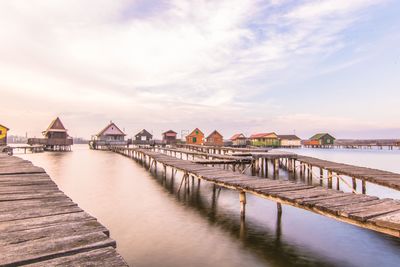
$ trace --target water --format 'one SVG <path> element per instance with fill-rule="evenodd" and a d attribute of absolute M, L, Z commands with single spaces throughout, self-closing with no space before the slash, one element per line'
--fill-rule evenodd
<path fill-rule="evenodd" d="M 398 266 L 400 262 L 400 240 L 395 238 L 357 227 L 289 206 L 283 206 L 283 214 L 281 220 L 277 217 L 275 203 L 248 194 L 245 224 L 241 223 L 239 216 L 239 202 L 237 192 L 222 190 L 213 194 L 212 186 L 203 181 L 198 188 L 196 182 L 189 195 L 176 193 L 181 176 L 176 177 L 174 181 L 169 178 L 165 181 L 160 177 L 155 176 L 131 159 L 110 152 L 89 150 L 86 145 L 74 145 L 72 153 L 46 153 L 19 155 L 44 168 L 64 192 L 111 231 L 111 237 L 117 241 L 117 249 L 131 266 L 326 266 Z M 298 152 L 323 158 L 395 171 L 399 171 L 397 163 L 400 153 L 396 151 L 361 151 L 303 150 Z M 385 189 L 379 188 L 380 193 L 385 194 Z M 395 198 L 400 199 L 400 195 L 396 192 Z"/>

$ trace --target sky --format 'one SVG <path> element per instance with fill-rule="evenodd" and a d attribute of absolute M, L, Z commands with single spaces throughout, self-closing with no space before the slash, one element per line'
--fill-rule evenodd
<path fill-rule="evenodd" d="M 183 0 L 28 0 L 0 0 L 0 94 L 1 104 L 0 123 L 10 128 L 10 134 L 39 137 L 55 117 L 59 116 L 72 136 L 88 138 L 100 131 L 112 120 L 131 137 L 144 127 L 159 139 L 161 132 L 172 129 L 179 133 L 199 127 L 207 134 L 217 128 L 227 139 L 235 133 L 275 132 L 279 134 L 295 134 L 305 139 L 317 132 L 328 132 L 339 138 L 400 138 L 400 15 L 400 1 L 394 0 Z"/>

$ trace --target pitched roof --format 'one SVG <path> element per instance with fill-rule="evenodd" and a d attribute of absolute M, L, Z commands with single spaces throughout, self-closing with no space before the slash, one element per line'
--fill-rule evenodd
<path fill-rule="evenodd" d="M 291 140 L 301 140 L 300 138 L 295 135 L 278 135 L 278 138 L 282 139 Z"/>
<path fill-rule="evenodd" d="M 2 127 L 6 129 L 7 131 L 10 130 L 9 128 L 1 124 L 0 123 L 0 127 Z"/>
<path fill-rule="evenodd" d="M 206 137 L 206 139 L 213 137 L 212 136 L 212 135 L 216 135 L 215 134 L 220 136 L 223 137 L 217 130 L 214 130 L 211 134 Z"/>
<path fill-rule="evenodd" d="M 146 130 L 144 129 L 143 128 L 140 132 L 135 135 L 135 137 L 140 136 L 148 136 L 152 137 L 153 135 Z"/>
<path fill-rule="evenodd" d="M 200 134 L 204 135 L 204 134 L 199 128 L 195 128 L 188 136 L 197 135 L 196 132 L 197 130 Z"/>
<path fill-rule="evenodd" d="M 119 128 L 116 124 L 111 121 L 106 127 L 99 132 L 96 136 L 100 136 L 104 134 L 105 132 L 111 128 L 113 129 L 111 130 L 114 130 L 114 133 L 109 133 L 105 135 L 125 135 L 123 136 L 127 135 L 122 131 Z M 114 129 L 112 128 L 115 128 L 115 131 Z"/>
<path fill-rule="evenodd" d="M 52 121 L 46 130 L 42 132 L 44 134 L 42 135 L 46 135 L 49 132 L 67 132 L 67 130 L 64 126 L 58 116 L 57 118 Z"/>
<path fill-rule="evenodd" d="M 240 133 L 238 134 L 233 135 L 230 139 L 232 141 L 236 140 L 240 138 L 245 139 L 246 138 L 244 134 Z"/>
<path fill-rule="evenodd" d="M 168 131 L 162 133 L 163 135 L 166 134 L 170 133 L 173 134 L 178 134 L 176 132 L 172 130 L 168 130 Z"/>
<path fill-rule="evenodd" d="M 316 134 L 309 139 L 312 140 L 318 140 L 325 136 L 325 135 L 329 135 L 330 137 L 334 138 L 333 136 L 327 133 L 320 133 Z"/>
<path fill-rule="evenodd" d="M 269 133 L 259 133 L 251 135 L 250 138 L 266 138 L 270 136 L 271 135 L 277 135 L 273 132 Z"/>

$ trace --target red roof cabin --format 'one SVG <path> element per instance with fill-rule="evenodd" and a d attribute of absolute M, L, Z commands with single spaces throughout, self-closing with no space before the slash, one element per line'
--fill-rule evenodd
<path fill-rule="evenodd" d="M 175 144 L 177 141 L 177 134 L 176 132 L 172 130 L 169 130 L 167 131 L 163 133 L 162 132 L 162 137 L 163 143 L 170 144 Z"/>

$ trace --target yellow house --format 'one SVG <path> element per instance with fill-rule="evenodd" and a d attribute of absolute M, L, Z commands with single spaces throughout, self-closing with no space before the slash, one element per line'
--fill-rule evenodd
<path fill-rule="evenodd" d="M 6 127 L 0 124 L 0 146 L 4 146 L 7 145 L 7 133 L 9 129 Z"/>

